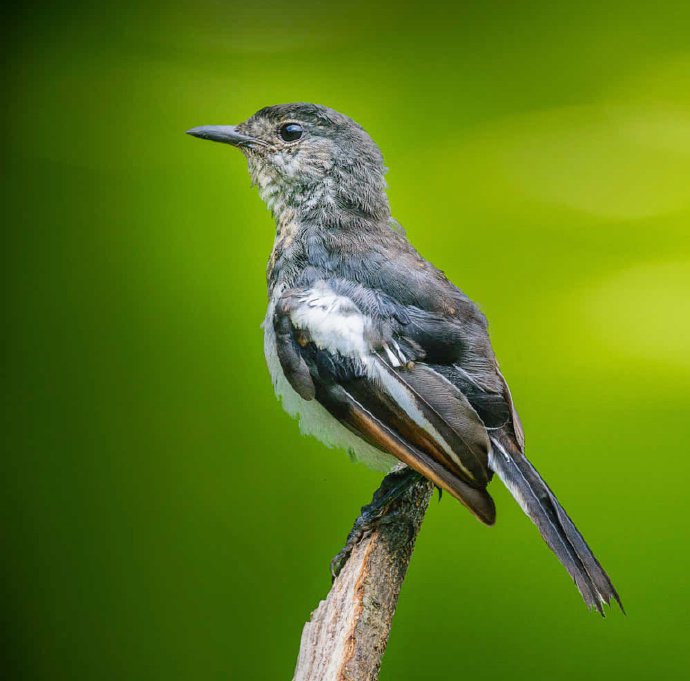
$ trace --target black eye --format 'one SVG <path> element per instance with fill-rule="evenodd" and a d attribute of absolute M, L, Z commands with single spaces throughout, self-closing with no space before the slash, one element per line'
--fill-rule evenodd
<path fill-rule="evenodd" d="M 287 142 L 295 141 L 301 138 L 303 134 L 304 130 L 300 124 L 296 123 L 288 123 L 281 126 L 279 130 L 279 134 L 282 139 Z"/>

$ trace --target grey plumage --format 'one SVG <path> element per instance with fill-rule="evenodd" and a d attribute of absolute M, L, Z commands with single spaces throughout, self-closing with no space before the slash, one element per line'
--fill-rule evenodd
<path fill-rule="evenodd" d="M 486 488 L 494 473 L 503 481 L 571 575 L 586 603 L 602 612 L 602 604 L 619 599 L 613 585 L 551 491 L 525 457 L 523 430 L 490 345 L 486 319 L 473 302 L 415 250 L 391 215 L 386 193 L 385 168 L 379 148 L 358 124 L 334 110 L 314 104 L 290 104 L 264 108 L 238 127 L 208 126 L 189 131 L 192 135 L 228 143 L 241 149 L 248 161 L 251 177 L 276 220 L 276 237 L 267 272 L 270 304 L 264 328 L 267 359 L 277 391 L 290 413 L 300 415 L 302 428 L 332 445 L 346 446 L 381 468 L 397 458 L 450 492 L 487 525 L 495 521 L 495 506 Z"/>

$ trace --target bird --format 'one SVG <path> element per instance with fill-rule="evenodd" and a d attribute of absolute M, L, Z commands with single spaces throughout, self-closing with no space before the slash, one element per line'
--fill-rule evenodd
<path fill-rule="evenodd" d="M 240 125 L 209 125 L 188 129 L 188 135 L 233 146 L 245 155 L 251 180 L 273 216 L 277 230 L 266 272 L 268 305 L 264 324 L 264 352 L 275 391 L 289 415 L 297 417 L 302 431 L 380 471 L 407 470 L 424 477 L 465 505 L 483 524 L 494 525 L 497 510 L 487 488 L 494 475 L 501 480 L 572 578 L 587 606 L 604 614 L 603 606 L 622 602 L 610 579 L 553 492 L 527 458 L 522 424 L 490 343 L 487 320 L 477 305 L 413 247 L 401 225 L 393 218 L 387 196 L 386 168 L 380 149 L 364 128 L 348 116 L 320 104 L 294 103 L 264 107 Z"/>

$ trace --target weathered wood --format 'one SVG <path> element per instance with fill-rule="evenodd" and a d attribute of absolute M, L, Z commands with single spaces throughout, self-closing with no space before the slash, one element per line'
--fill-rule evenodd
<path fill-rule="evenodd" d="M 304 627 L 294 681 L 373 681 L 377 680 L 382 656 L 385 650 L 400 590 L 429 501 L 433 488 L 432 483 L 420 478 L 388 506 L 371 531 L 356 544 L 348 560 L 335 580 L 325 600 L 321 602 Z"/>

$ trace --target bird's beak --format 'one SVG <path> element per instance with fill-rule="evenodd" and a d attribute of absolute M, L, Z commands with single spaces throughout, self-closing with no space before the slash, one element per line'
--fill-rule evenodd
<path fill-rule="evenodd" d="M 210 125 L 208 126 L 202 126 L 193 128 L 186 131 L 187 134 L 203 139 L 229 144 L 236 147 L 249 146 L 260 143 L 259 139 L 239 133 L 236 126 Z"/>

